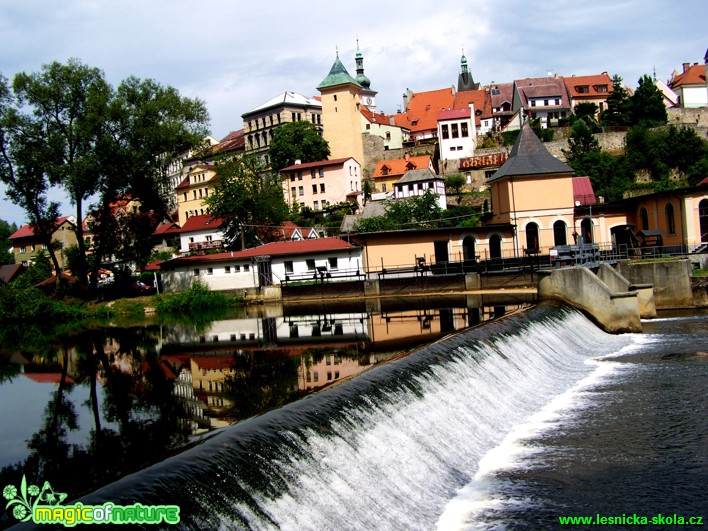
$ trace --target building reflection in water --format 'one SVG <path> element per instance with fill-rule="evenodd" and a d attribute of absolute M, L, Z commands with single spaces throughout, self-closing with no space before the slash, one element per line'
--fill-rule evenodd
<path fill-rule="evenodd" d="M 481 296 L 460 296 L 366 300 L 346 303 L 315 303 L 252 307 L 244 317 L 215 321 L 197 334 L 182 328 L 163 328 L 160 344 L 161 359 L 170 364 L 175 374 L 175 393 L 184 402 L 192 434 L 198 434 L 280 406 L 304 395 L 355 376 L 375 365 L 449 334 L 500 316 L 528 305 L 532 300 L 515 297 L 500 298 L 486 300 Z"/>
<path fill-rule="evenodd" d="M 136 467 L 160 460 L 192 439 L 213 430 L 265 412 L 351 378 L 371 368 L 446 335 L 531 303 L 514 298 L 489 300 L 480 297 L 452 296 L 434 298 L 380 299 L 349 302 L 247 307 L 239 318 L 220 319 L 212 322 L 162 325 L 144 323 L 127 328 L 108 326 L 87 329 L 62 336 L 5 341 L 0 349 L 3 364 L 0 374 L 0 408 L 0 425 L 6 426 L 1 455 L 0 481 L 16 485 L 25 473 L 29 479 L 60 484 L 76 495 L 121 477 Z M 20 421 L 13 415 L 14 405 L 24 400 L 26 412 Z M 69 472 L 78 468 L 86 472 L 79 475 Z"/>

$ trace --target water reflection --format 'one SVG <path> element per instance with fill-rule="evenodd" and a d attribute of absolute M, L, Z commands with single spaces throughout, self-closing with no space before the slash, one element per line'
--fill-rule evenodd
<path fill-rule="evenodd" d="M 248 307 L 242 315 L 197 323 L 144 324 L 130 327 L 102 326 L 11 345 L 5 343 L 0 349 L 0 460 L 0 485 L 19 484 L 23 474 L 34 483 L 46 481 L 75 497 L 162 458 L 218 428 L 284 405 L 309 393 L 355 376 L 371 367 L 445 335 L 492 318 L 530 302 L 516 299 L 485 301 L 481 296 L 369 300 L 336 305 L 329 303 Z"/>

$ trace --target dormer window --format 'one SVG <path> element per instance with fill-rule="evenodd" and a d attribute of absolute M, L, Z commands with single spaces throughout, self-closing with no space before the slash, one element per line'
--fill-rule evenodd
<path fill-rule="evenodd" d="M 599 93 L 607 93 L 608 91 L 608 85 L 597 85 L 593 88 Z"/>
<path fill-rule="evenodd" d="M 589 93 L 589 86 L 587 85 L 581 85 L 575 87 L 577 93 L 581 94 L 585 93 Z"/>

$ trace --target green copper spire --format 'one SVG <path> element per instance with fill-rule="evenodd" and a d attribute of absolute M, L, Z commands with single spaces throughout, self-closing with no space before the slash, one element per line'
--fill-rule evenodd
<path fill-rule="evenodd" d="M 364 75 L 363 58 L 363 54 L 360 52 L 359 47 L 358 38 L 357 40 L 357 50 L 355 55 L 355 59 L 357 68 L 357 74 L 355 80 L 360 85 L 365 89 L 369 89 L 371 84 L 370 79 Z"/>
<path fill-rule="evenodd" d="M 339 58 L 338 53 L 329 73 L 317 87 L 318 90 L 344 84 L 348 84 L 350 83 L 360 87 L 361 85 L 353 78 L 349 74 Z"/>

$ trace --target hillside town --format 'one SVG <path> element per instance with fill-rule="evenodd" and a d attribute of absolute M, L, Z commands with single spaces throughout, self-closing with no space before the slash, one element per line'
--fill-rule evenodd
<path fill-rule="evenodd" d="M 595 137 L 604 151 L 621 152 L 628 128 L 604 126 L 603 117 L 614 92 L 621 86 L 607 71 L 588 75 L 548 75 L 480 86 L 463 52 L 454 86 L 417 92 L 406 88 L 399 111 L 389 115 L 377 107 L 376 83 L 365 75 L 364 57 L 357 45 L 352 76 L 337 52 L 330 71 L 312 82 L 314 95 L 304 95 L 286 90 L 242 114 L 242 126 L 220 140 L 207 136 L 206 145 L 170 162 L 167 194 L 172 211 L 165 219 L 153 219 L 152 248 L 162 258 L 148 265 L 130 264 L 132 268 L 161 273 L 163 290 L 183 290 L 198 280 L 217 290 L 247 290 L 297 279 L 344 279 L 376 275 L 385 270 L 412 270 L 420 263 L 476 265 L 483 262 L 533 256 L 551 257 L 558 247 L 594 243 L 602 249 L 655 249 L 690 252 L 708 245 L 708 179 L 662 191 L 648 189 L 611 200 L 595 192 L 591 177 L 578 173 L 567 161 L 569 125 L 582 108 L 586 119 L 597 126 Z M 208 199 L 220 191 L 219 163 L 247 157 L 257 160 L 261 169 L 279 177 L 283 200 L 292 213 L 309 214 L 310 227 L 286 219 L 273 226 L 257 221 L 255 242 L 228 241 L 225 221 L 211 212 Z M 704 142 L 708 128 L 707 52 L 702 62 L 685 63 L 666 82 L 652 80 L 662 97 L 669 126 L 691 127 Z M 272 167 L 271 145 L 280 127 L 301 122 L 308 124 L 326 141 L 330 154 L 323 160 L 296 160 L 283 167 Z M 449 211 L 463 220 L 454 226 L 416 222 L 391 230 L 369 230 L 365 220 L 384 216 L 394 203 L 427 196 L 436 212 Z M 10 235 L 15 266 L 4 266 L 3 280 L 7 282 L 22 268 L 30 266 L 38 251 L 48 248 L 27 224 Z M 70 214 L 57 218 L 52 238 L 60 250 L 76 246 L 78 223 L 87 253 L 92 253 L 92 213 L 80 221 Z M 119 220 L 140 209 L 140 197 L 116 197 L 109 214 Z M 110 282 L 115 256 L 105 250 L 100 282 Z M 60 273 L 71 277 L 63 252 L 58 252 Z M 317 222 L 343 213 L 339 225 Z M 505 136 L 515 140 L 507 145 L 497 140 Z"/>

